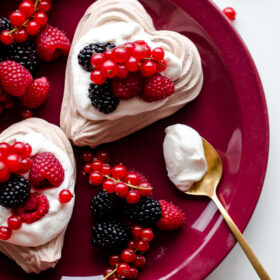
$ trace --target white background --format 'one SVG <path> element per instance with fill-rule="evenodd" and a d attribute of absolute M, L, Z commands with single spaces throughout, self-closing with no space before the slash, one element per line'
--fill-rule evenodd
<path fill-rule="evenodd" d="M 269 112 L 270 134 L 270 152 L 266 177 L 261 196 L 255 211 L 245 231 L 244 235 L 254 251 L 270 275 L 272 279 L 280 279 L 280 168 L 280 86 L 279 88 L 280 77 L 280 0 L 212 0 L 221 9 L 228 6 L 233 7 L 237 13 L 237 17 L 233 24 L 242 37 L 250 52 L 257 66 L 264 88 Z M 207 278 L 207 280 L 250 280 L 259 279 L 257 275 L 247 259 L 239 245 L 236 245 L 227 257 Z"/>

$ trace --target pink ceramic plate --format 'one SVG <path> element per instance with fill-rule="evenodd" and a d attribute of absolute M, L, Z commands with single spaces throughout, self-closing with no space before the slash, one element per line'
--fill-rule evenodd
<path fill-rule="evenodd" d="M 140 279 L 150 280 L 161 279 L 202 279 L 218 265 L 234 245 L 235 241 L 222 218 L 212 203 L 208 199 L 189 197 L 177 191 L 167 178 L 162 152 L 162 146 L 165 126 L 177 123 L 184 123 L 193 127 L 219 151 L 223 159 L 224 173 L 218 192 L 219 197 L 239 228 L 243 231 L 253 212 L 260 194 L 265 174 L 268 154 L 269 133 L 267 111 L 262 86 L 255 66 L 246 48 L 231 25 L 212 3 L 206 0 L 190 0 L 156 1 L 142 0 L 143 4 L 152 17 L 157 28 L 178 31 L 193 40 L 201 54 L 205 77 L 203 89 L 199 97 L 177 113 L 121 140 L 101 147 L 111 152 L 112 162 L 122 161 L 129 167 L 137 169 L 147 175 L 154 186 L 154 197 L 171 200 L 182 207 L 186 214 L 186 227 L 175 233 L 157 233 L 156 238 L 148 255 L 148 265 L 141 271 Z M 85 178 L 81 175 L 82 163 L 78 159 L 78 173 L 76 203 L 73 216 L 67 232 L 62 259 L 55 269 L 45 272 L 38 276 L 27 276 L 8 258 L 0 255 L 0 279 L 83 279 L 83 277 L 101 275 L 104 268 L 106 255 L 93 250 L 90 245 L 92 219 L 89 210 L 89 203 L 94 191 Z M 40 109 L 37 115 L 53 123 L 58 124 L 63 90 L 65 63 L 67 59 L 62 59 L 50 65 L 41 65 L 42 72 L 50 78 L 52 87 L 51 96 L 45 106 Z M 59 26 L 71 37 L 80 18 L 93 0 L 53 0 L 53 8 L 50 13 L 50 23 Z M 19 0 L 1 1 L 1 16 L 7 15 L 18 6 Z M 1 130 L 17 120 L 15 112 L 11 112 L 1 119 Z M 83 149 L 75 149 L 77 160 L 81 155 Z"/>

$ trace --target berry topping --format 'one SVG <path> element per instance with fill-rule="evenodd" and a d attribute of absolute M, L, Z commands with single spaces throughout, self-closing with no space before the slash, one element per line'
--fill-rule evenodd
<path fill-rule="evenodd" d="M 116 110 L 116 109 L 119 104 L 119 99 L 113 94 L 112 89 L 111 81 L 107 79 L 104 84 L 100 85 L 95 84 L 91 82 L 89 89 L 89 97 L 91 101 L 91 104 L 99 111 L 105 114 L 108 114 Z"/>
<path fill-rule="evenodd" d="M 139 252 L 144 252 L 148 251 L 149 247 L 150 247 L 149 243 L 142 240 L 139 240 L 136 245 L 137 250 L 141 251 Z"/>
<path fill-rule="evenodd" d="M 102 65 L 101 70 L 104 76 L 108 78 L 112 78 L 117 75 L 118 71 L 118 69 L 117 65 L 114 61 L 110 60 L 106 60 Z"/>
<path fill-rule="evenodd" d="M 91 72 L 91 80 L 94 84 L 99 85 L 101 85 L 105 83 L 106 79 L 106 78 L 103 74 L 101 70 L 98 69 Z"/>
<path fill-rule="evenodd" d="M 55 59 L 61 55 L 67 55 L 69 51 L 70 47 L 70 43 L 68 39 L 64 33 L 60 30 L 57 28 L 50 25 L 47 25 L 40 33 L 36 38 L 36 44 L 38 53 L 41 59 L 47 62 L 49 62 Z M 35 15 L 34 19 L 41 27 L 40 21 L 36 21 L 36 15 Z M 41 14 L 45 13 L 39 12 L 38 11 L 37 15 Z"/>
<path fill-rule="evenodd" d="M 109 161 L 109 153 L 105 151 L 101 151 L 103 150 L 99 151 L 97 155 L 97 159 L 105 163 Z"/>
<path fill-rule="evenodd" d="M 113 178 L 118 179 L 122 179 L 126 176 L 127 172 L 126 167 L 124 165 L 120 164 L 116 165 L 115 165 L 112 170 L 112 174 Z"/>
<path fill-rule="evenodd" d="M 165 55 L 165 54 L 164 50 L 160 47 L 156 47 L 158 48 L 153 49 L 151 53 L 152 54 L 152 58 L 157 61 L 159 62 L 163 60 Z"/>
<path fill-rule="evenodd" d="M 146 262 L 146 260 L 145 256 L 137 254 L 136 257 L 136 258 L 133 264 L 134 264 L 135 267 L 140 268 L 144 266 Z"/>
<path fill-rule="evenodd" d="M 20 102 L 25 106 L 28 108 L 36 108 L 40 106 L 40 105 L 44 103 L 48 95 L 50 86 L 48 81 L 46 77 L 43 77 L 36 79 L 32 82 L 27 89 L 26 93 L 24 95 L 20 96 Z"/>
<path fill-rule="evenodd" d="M 8 93 L 15 96 L 19 96 L 23 95 L 26 91 L 27 87 L 31 84 L 32 80 L 32 77 L 29 71 L 24 67 L 15 61 L 8 60 L 1 63 L 0 64 L 0 77 L 1 87 Z"/>
<path fill-rule="evenodd" d="M 120 263 L 121 259 L 120 255 L 112 255 L 111 257 L 110 255 L 109 261 L 108 261 L 111 267 L 115 267 L 116 265 Z"/>
<path fill-rule="evenodd" d="M 128 185 L 122 182 L 120 182 L 115 185 L 115 189 L 114 191 L 119 197 L 123 198 L 128 194 L 129 188 L 130 187 L 126 186 Z"/>
<path fill-rule="evenodd" d="M 100 171 L 94 171 L 90 173 L 89 180 L 90 183 L 95 186 L 98 186 L 102 184 L 104 179 Z"/>
<path fill-rule="evenodd" d="M 11 229 L 7 227 L 3 226 L 1 226 L 0 229 L 0 240 L 7 240 L 11 237 L 12 233 Z"/>
<path fill-rule="evenodd" d="M 90 61 L 93 68 L 101 68 L 101 67 L 105 61 L 105 55 L 102 53 L 94 53 L 91 58 Z"/>
<path fill-rule="evenodd" d="M 135 204 L 139 202 L 141 197 L 141 196 L 138 190 L 130 190 L 127 194 L 125 198 L 126 198 L 127 203 L 131 204 Z"/>
<path fill-rule="evenodd" d="M 38 23 L 40 27 L 43 27 L 47 24 L 48 20 L 48 19 L 47 15 L 43 12 L 40 11 L 36 12 L 33 18 L 34 21 Z"/>
<path fill-rule="evenodd" d="M 20 216 L 24 223 L 30 224 L 39 220 L 47 214 L 49 210 L 49 203 L 47 197 L 38 193 L 30 193 L 29 199 L 25 202 L 25 204 L 19 207 L 13 209 L 13 213 L 16 215 Z"/>
<path fill-rule="evenodd" d="M 122 248 L 126 245 L 129 240 L 129 233 L 125 226 L 120 222 L 114 221 L 105 221 L 103 222 L 98 224 L 92 228 L 92 245 L 95 247 L 111 250 L 118 250 Z"/>
<path fill-rule="evenodd" d="M 156 63 L 150 60 L 147 60 L 142 63 L 141 62 L 140 69 L 141 75 L 145 77 L 149 77 L 153 75 L 156 71 L 157 70 Z"/>
<path fill-rule="evenodd" d="M 9 217 L 7 221 L 8 225 L 9 228 L 13 230 L 17 230 L 21 228 L 23 222 L 20 216 L 13 215 Z"/>
<path fill-rule="evenodd" d="M 141 233 L 141 239 L 145 242 L 149 242 L 153 240 L 153 234 L 152 230 L 147 228 L 148 229 L 143 229 Z"/>
<path fill-rule="evenodd" d="M 11 24 L 13 27 L 23 25 L 26 20 L 26 15 L 21 11 L 15 11 L 10 14 L 10 20 Z"/>
<path fill-rule="evenodd" d="M 13 208 L 24 204 L 27 199 L 28 199 L 30 190 L 30 185 L 28 181 L 23 177 L 18 175 L 12 175 L 8 181 L 0 184 L 0 205 L 1 205 L 7 208 Z"/>
<path fill-rule="evenodd" d="M 117 63 L 125 63 L 129 57 L 129 52 L 125 47 L 119 46 L 120 47 L 115 47 L 112 52 L 112 57 L 113 61 L 115 61 Z"/>
<path fill-rule="evenodd" d="M 131 263 L 135 261 L 136 257 L 136 256 L 135 252 L 131 249 L 127 249 L 123 250 L 121 254 L 121 258 L 124 262 L 129 263 Z"/>
<path fill-rule="evenodd" d="M 34 4 L 32 2 L 25 0 L 27 1 L 22 1 L 20 5 L 19 6 L 19 10 L 23 13 L 28 17 L 31 17 L 33 15 L 35 8 Z"/>
<path fill-rule="evenodd" d="M 5 30 L 1 32 L 0 37 L 1 42 L 5 45 L 9 45 L 13 43 L 14 39 L 14 34 L 11 33 L 7 30 Z"/>
<path fill-rule="evenodd" d="M 101 171 L 103 166 L 103 163 L 99 160 L 95 160 L 94 162 L 93 160 L 92 166 L 92 170 L 95 171 Z"/>
<path fill-rule="evenodd" d="M 58 160 L 52 153 L 47 152 L 37 153 L 33 160 L 33 164 L 29 176 L 30 184 L 36 188 L 46 188 L 59 187 L 64 179 L 64 170 L 61 164 Z"/>
<path fill-rule="evenodd" d="M 223 9 L 223 13 L 227 16 L 228 19 L 232 21 L 235 20 L 236 15 L 236 11 L 231 7 L 227 7 Z"/>
<path fill-rule="evenodd" d="M 130 266 L 126 263 L 120 263 L 117 268 L 117 274 L 122 277 L 127 277 L 129 274 L 130 270 Z"/>
<path fill-rule="evenodd" d="M 73 196 L 73 195 L 70 190 L 66 189 L 62 190 L 61 190 L 59 194 L 59 201 L 62 203 L 66 203 L 70 202 Z"/>
<path fill-rule="evenodd" d="M 104 181 L 103 184 L 103 188 L 106 192 L 110 193 L 114 193 L 115 191 L 115 184 L 113 180 L 108 179 Z"/>
<path fill-rule="evenodd" d="M 140 226 L 137 225 L 132 228 L 132 233 L 134 240 L 140 240 L 141 238 L 143 228 Z"/>
<path fill-rule="evenodd" d="M 170 79 L 165 76 L 160 75 L 162 74 L 154 74 L 154 75 L 148 78 L 147 79 L 145 83 L 143 96 L 141 96 L 145 101 L 150 102 L 162 99 L 167 97 L 174 93 L 175 87 L 174 89 L 174 84 L 171 79 Z"/>
<path fill-rule="evenodd" d="M 82 158 L 84 162 L 89 163 L 93 161 L 94 155 L 91 151 L 85 151 L 82 156 Z"/>
<path fill-rule="evenodd" d="M 9 172 L 9 170 L 7 164 L 3 161 L 2 160 L 4 159 L 1 159 L 0 164 L 0 178 L 6 178 Z M 2 154 L 0 154 L 1 158 L 2 156 Z"/>
<path fill-rule="evenodd" d="M 159 201 L 161 208 L 162 216 L 158 221 L 156 224 L 157 228 L 168 231 L 174 230 L 182 226 L 184 223 L 185 217 L 184 219 L 184 214 L 181 209 L 180 209 L 176 206 L 173 204 L 163 200 Z"/>
<path fill-rule="evenodd" d="M 132 73 L 127 76 L 127 77 L 122 79 L 120 78 L 114 78 L 112 81 L 112 87 L 114 95 L 120 99 L 127 99 L 137 95 L 141 93 L 143 89 L 143 78 L 137 73 Z"/>
<path fill-rule="evenodd" d="M 25 109 L 22 109 L 20 113 L 21 117 L 22 120 L 30 118 L 33 116 L 33 111 L 27 108 L 23 108 Z"/>
<path fill-rule="evenodd" d="M 133 267 L 130 267 L 129 275 L 126 277 L 129 279 L 136 279 L 138 276 L 138 272 L 137 268 Z"/>

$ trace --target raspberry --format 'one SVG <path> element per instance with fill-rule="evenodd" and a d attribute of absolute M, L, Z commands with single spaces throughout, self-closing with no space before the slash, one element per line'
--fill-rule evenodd
<path fill-rule="evenodd" d="M 32 76 L 28 70 L 24 67 L 18 63 L 10 60 L 8 60 L 1 63 L 0 64 L 0 78 L 1 86 L 4 90 L 10 94 L 15 96 L 19 96 L 23 95 L 26 91 L 28 86 L 31 84 L 32 80 Z"/>
<path fill-rule="evenodd" d="M 112 88 L 114 95 L 120 99 L 128 99 L 141 93 L 143 89 L 143 78 L 137 73 L 130 73 L 127 77 L 123 79 L 119 78 L 114 78 L 112 81 Z"/>
<path fill-rule="evenodd" d="M 165 76 L 163 76 L 160 74 L 154 74 L 154 75 L 146 79 L 145 85 L 144 88 L 144 92 L 141 96 L 145 101 L 150 102 L 162 99 L 167 97 L 174 93 L 174 89 L 175 90 L 173 81 Z"/>
<path fill-rule="evenodd" d="M 48 81 L 46 77 L 43 77 L 36 79 L 32 82 L 27 89 L 27 91 L 24 95 L 20 96 L 20 100 L 22 104 L 28 108 L 36 108 L 40 106 L 40 105 L 44 103 L 48 95 L 50 86 Z"/>
<path fill-rule="evenodd" d="M 160 218 L 156 224 L 157 228 L 168 231 L 174 230 L 180 227 L 184 224 L 184 220 L 185 220 L 184 214 L 181 209 L 180 209 L 176 206 L 173 204 L 163 200 L 159 201 L 161 207 L 162 217 L 163 218 Z"/>
<path fill-rule="evenodd" d="M 47 152 L 43 152 L 36 155 L 33 161 L 33 163 L 29 176 L 30 183 L 33 187 L 38 188 L 49 188 L 56 187 L 60 186 L 64 179 L 64 171 L 62 166 L 55 156 L 51 153 Z"/>
<path fill-rule="evenodd" d="M 49 210 L 49 204 L 48 200 L 46 196 L 35 192 L 36 193 L 31 193 L 28 200 L 26 201 L 24 205 L 13 209 L 13 214 L 20 216 L 25 223 L 30 224 L 35 222 L 39 220 L 47 214 Z"/>
<path fill-rule="evenodd" d="M 67 55 L 69 52 L 70 48 L 70 44 L 69 40 L 63 32 L 57 28 L 50 25 L 47 25 L 36 38 L 36 44 L 38 53 L 41 59 L 47 62 L 49 62 L 55 59 L 61 55 Z"/>

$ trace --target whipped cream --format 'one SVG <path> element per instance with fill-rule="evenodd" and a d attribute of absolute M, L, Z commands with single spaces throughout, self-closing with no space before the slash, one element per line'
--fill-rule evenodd
<path fill-rule="evenodd" d="M 91 104 L 88 90 L 91 82 L 90 77 L 90 72 L 85 71 L 78 63 L 78 54 L 83 48 L 91 43 L 98 42 L 111 42 L 117 45 L 121 45 L 127 42 L 132 42 L 136 40 L 145 40 L 151 48 L 160 47 L 164 47 L 164 41 L 162 44 L 153 42 L 151 35 L 147 34 L 139 24 L 132 22 L 128 23 L 124 22 L 114 22 L 112 23 L 108 23 L 98 27 L 90 29 L 78 42 L 77 40 L 71 59 L 71 72 L 73 84 L 74 99 L 77 109 L 82 116 L 89 120 L 113 120 L 118 119 L 124 116 L 135 115 L 140 113 L 154 110 L 164 105 L 168 100 L 168 98 L 153 102 L 146 102 L 138 96 L 133 97 L 127 100 L 120 100 L 120 104 L 115 111 L 109 114 L 104 114 L 95 109 Z M 180 77 L 182 70 L 182 63 L 178 57 L 167 51 L 165 51 L 165 59 L 168 66 L 163 73 L 165 75 L 174 81 Z"/>
<path fill-rule="evenodd" d="M 49 152 L 55 155 L 63 167 L 65 175 L 64 180 L 59 187 L 47 189 L 41 191 L 36 189 L 31 188 L 31 192 L 38 192 L 47 196 L 49 203 L 49 212 L 39 220 L 31 224 L 23 223 L 21 228 L 12 232 L 12 236 L 6 242 L 21 246 L 32 247 L 38 246 L 46 243 L 54 238 L 64 230 L 68 223 L 72 214 L 74 203 L 74 198 L 69 203 L 61 204 L 58 199 L 60 191 L 63 189 L 69 189 L 74 196 L 74 188 L 75 184 L 74 177 L 74 170 L 68 157 L 69 156 L 53 143 L 47 140 L 45 137 L 38 133 L 34 132 L 16 138 L 16 140 L 25 143 L 29 143 L 32 147 L 32 152 L 31 156 L 35 156 L 35 154 L 42 152 Z M 0 205 L 0 226 L 7 226 L 7 218 L 12 215 L 12 210 L 4 207 Z"/>
<path fill-rule="evenodd" d="M 168 172 L 168 176 L 175 186 L 180 190 L 184 192 L 191 188 L 193 184 L 201 179 L 205 174 L 207 170 L 207 165 L 204 152 L 203 144 L 202 140 L 200 136 L 195 130 L 188 126 L 181 124 L 178 124 L 167 127 L 165 130 L 166 134 L 163 145 L 163 150 L 166 166 Z"/>

